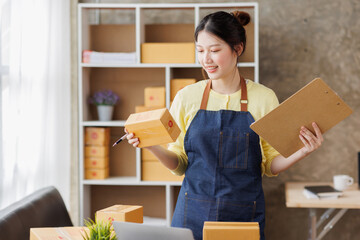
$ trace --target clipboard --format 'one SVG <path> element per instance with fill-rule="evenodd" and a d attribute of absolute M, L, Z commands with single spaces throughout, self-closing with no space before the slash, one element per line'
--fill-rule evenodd
<path fill-rule="evenodd" d="M 316 122 L 323 134 L 327 131 L 350 115 L 353 111 L 322 79 L 316 78 L 286 100 L 277 107 L 261 118 L 250 125 L 250 128 L 265 140 L 283 156 L 288 157 L 304 146 L 299 137 L 300 127 L 304 126 L 314 133 L 312 122 Z"/>

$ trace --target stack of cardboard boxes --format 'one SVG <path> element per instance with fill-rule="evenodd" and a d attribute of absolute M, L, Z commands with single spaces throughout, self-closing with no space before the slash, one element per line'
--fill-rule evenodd
<path fill-rule="evenodd" d="M 86 127 L 85 130 L 85 179 L 106 179 L 109 175 L 109 152 L 110 132 L 110 128 L 92 127 Z"/>

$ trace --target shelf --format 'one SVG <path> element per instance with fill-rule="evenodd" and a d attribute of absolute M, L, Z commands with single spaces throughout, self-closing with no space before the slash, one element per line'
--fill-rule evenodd
<path fill-rule="evenodd" d="M 189 64 L 146 64 L 142 63 L 138 64 L 103 64 L 105 63 L 97 64 L 85 63 L 81 63 L 81 67 L 88 68 L 201 68 L 201 65 L 197 63 Z M 241 63 L 237 63 L 238 67 L 254 67 L 257 65 L 253 62 L 245 62 Z"/>
<path fill-rule="evenodd" d="M 126 121 L 124 120 L 120 120 L 122 121 L 86 121 L 82 122 L 82 126 L 85 127 L 95 126 L 98 127 L 122 127 L 124 126 Z"/>
<path fill-rule="evenodd" d="M 198 7 L 203 8 L 221 8 L 238 7 L 242 7 L 244 8 L 249 7 L 253 7 L 258 6 L 258 2 L 248 2 L 240 3 L 236 2 L 238 3 L 169 3 L 159 3 L 145 4 L 147 3 L 141 4 L 135 4 L 101 3 L 82 3 L 78 4 L 80 9 L 81 8 L 100 8 L 98 9 L 105 8 L 120 8 L 124 9 L 131 8 L 129 9 L 136 8 L 148 8 L 152 9 L 173 8 L 194 8 Z"/>
<path fill-rule="evenodd" d="M 173 186 L 181 186 L 182 182 L 172 182 L 142 181 L 138 181 L 136 177 L 134 176 L 135 177 L 129 176 L 131 177 L 110 177 L 106 179 L 102 180 L 83 180 L 83 184 L 86 185 L 111 185 L 132 186 L 168 186 L 166 185 Z"/>

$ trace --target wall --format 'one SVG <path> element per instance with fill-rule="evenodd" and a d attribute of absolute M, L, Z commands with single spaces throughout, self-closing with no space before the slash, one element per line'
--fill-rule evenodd
<path fill-rule="evenodd" d="M 357 179 L 357 153 L 360 149 L 360 16 L 360 0 L 304 0 L 300 1 L 292 0 L 259 0 L 260 29 L 260 82 L 274 90 L 281 102 L 286 99 L 315 77 L 321 77 L 353 108 L 354 113 L 344 121 L 332 129 L 324 136 L 325 140 L 322 148 L 277 177 L 271 178 L 264 177 L 263 183 L 267 204 L 267 225 L 266 229 L 267 239 L 306 239 L 308 234 L 308 211 L 304 209 L 290 209 L 285 207 L 284 183 L 290 181 L 331 181 L 333 174 L 347 174 Z M 351 239 L 359 238 L 360 234 L 360 217 L 359 210 L 350 210 L 326 236 L 326 240 Z M 140 3 L 157 3 L 170 1 L 109 1 L 101 2 Z M 170 2 L 221 2 L 212 0 L 186 1 L 176 1 Z"/>

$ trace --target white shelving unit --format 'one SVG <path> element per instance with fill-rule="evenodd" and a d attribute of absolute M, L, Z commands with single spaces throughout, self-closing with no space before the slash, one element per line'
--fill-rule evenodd
<path fill-rule="evenodd" d="M 116 204 L 144 204 L 144 215 L 155 218 L 158 225 L 160 217 L 165 225 L 170 225 L 172 216 L 181 182 L 150 182 L 141 180 L 141 149 L 133 149 L 129 144 L 124 144 L 113 153 L 110 153 L 110 167 L 116 166 L 117 171 L 110 171 L 110 178 L 103 180 L 84 180 L 84 128 L 90 126 L 111 127 L 111 136 L 115 139 L 121 135 L 127 117 L 135 105 L 141 105 L 139 99 L 123 99 L 124 105 L 115 114 L 114 121 L 101 122 L 96 120 L 93 109 L 87 103 L 87 99 L 93 91 L 97 90 L 103 83 L 107 88 L 112 84 L 117 88 L 120 84 L 119 91 L 129 85 L 129 91 L 134 95 L 139 95 L 145 85 L 160 84 L 166 87 L 166 106 L 170 108 L 170 82 L 172 78 L 178 78 L 191 77 L 195 71 L 197 80 L 201 80 L 200 71 L 201 67 L 198 63 L 188 64 L 141 64 L 141 44 L 146 41 L 145 30 L 149 20 L 146 14 L 152 11 L 182 11 L 191 12 L 194 30 L 201 18 L 210 12 L 221 10 L 228 11 L 239 9 L 249 12 L 252 18 L 248 33 L 247 52 L 251 51 L 251 56 L 238 64 L 240 70 L 247 77 L 259 83 L 258 30 L 258 3 L 240 3 L 229 3 L 193 4 L 189 3 L 179 4 L 106 4 L 102 3 L 94 4 L 78 4 L 78 70 L 79 132 L 79 139 L 80 217 L 80 222 L 92 216 L 97 209 Z M 136 52 L 137 62 L 133 64 L 91 64 L 82 62 L 82 50 L 97 50 L 92 48 L 95 41 L 90 29 L 91 25 L 101 25 L 101 15 L 121 17 L 121 11 L 125 12 L 127 17 L 131 19 L 129 24 L 135 27 L 135 36 L 129 36 L 130 40 L 124 41 L 132 45 L 129 50 Z M 124 44 L 119 46 L 125 52 L 130 52 Z M 131 75 L 136 75 L 131 81 L 127 79 Z M 194 36 L 188 36 L 189 40 Z M 141 82 L 137 80 L 141 76 Z M 129 168 L 128 172 L 121 170 L 125 170 Z M 115 23 L 119 25 L 124 23 Z"/>

